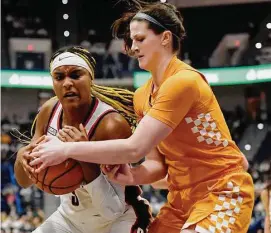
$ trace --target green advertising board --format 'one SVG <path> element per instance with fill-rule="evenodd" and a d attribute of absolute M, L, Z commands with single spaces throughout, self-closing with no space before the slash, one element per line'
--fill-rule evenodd
<path fill-rule="evenodd" d="M 52 89 L 52 79 L 49 73 L 50 72 L 40 71 L 41 72 L 33 71 L 28 71 L 8 70 L 1 70 L 1 87 L 23 88 L 31 88 L 48 89 Z"/>
<path fill-rule="evenodd" d="M 200 69 L 202 70 L 198 70 L 203 73 L 207 79 L 211 86 L 216 86 L 230 85 L 247 84 L 263 82 L 271 82 L 271 64 L 267 65 L 249 66 L 242 67 L 220 68 Z M 134 72 L 134 87 L 137 88 L 141 86 L 150 78 L 150 74 L 147 72 Z"/>
<path fill-rule="evenodd" d="M 242 67 L 220 68 L 204 69 L 198 70 L 204 74 L 211 86 L 235 85 L 242 84 L 247 84 L 263 82 L 271 82 L 271 64 L 266 65 L 250 66 Z M 30 71 L 8 70 L 1 70 L 1 87 L 20 88 L 31 88 L 48 89 L 52 89 L 52 79 L 48 71 Z M 133 85 L 132 83 L 132 79 L 112 79 L 112 81 L 108 79 L 104 80 L 96 80 L 97 84 L 103 85 L 114 86 L 119 86 L 123 85 L 128 86 L 134 85 L 135 89 L 141 86 L 150 78 L 150 74 L 147 72 L 134 72 L 133 77 Z"/>
<path fill-rule="evenodd" d="M 39 72 L 35 71 L 30 71 L 8 70 L 1 70 L 1 87 L 16 88 L 24 88 L 47 89 L 52 89 L 52 78 L 49 73 L 50 72 L 42 71 Z M 132 77 L 125 77 L 120 80 L 118 79 L 97 79 L 95 80 L 95 84 L 99 85 L 110 86 L 114 86 L 118 87 L 120 86 L 125 87 L 129 87 L 133 86 L 133 82 Z"/>

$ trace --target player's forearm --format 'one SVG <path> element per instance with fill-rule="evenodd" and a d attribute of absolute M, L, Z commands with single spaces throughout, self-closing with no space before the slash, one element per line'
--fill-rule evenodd
<path fill-rule="evenodd" d="M 17 154 L 17 158 L 14 165 L 14 169 L 15 177 L 17 182 L 22 188 L 26 188 L 32 185 L 33 183 L 31 179 L 29 178 L 24 169 L 22 164 L 21 157 L 23 152 L 23 148 L 19 150 Z"/>
<path fill-rule="evenodd" d="M 140 156 L 141 151 L 139 147 L 135 145 L 128 139 L 119 139 L 117 140 L 113 140 L 89 142 L 78 142 L 66 143 L 65 146 L 66 151 L 65 152 L 67 157 L 81 161 L 94 163 L 101 164 L 118 164 L 135 163 L 145 156 Z"/>
<path fill-rule="evenodd" d="M 132 168 L 133 179 L 133 183 L 130 185 L 138 185 L 151 184 L 160 180 L 164 178 L 167 174 L 167 168 L 161 163 L 157 161 L 149 160 L 147 160 L 140 165 L 136 167 Z"/>

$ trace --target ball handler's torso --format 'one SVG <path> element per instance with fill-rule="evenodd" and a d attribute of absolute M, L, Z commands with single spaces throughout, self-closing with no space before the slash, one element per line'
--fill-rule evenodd
<path fill-rule="evenodd" d="M 88 113 L 83 124 L 86 130 L 89 140 L 93 141 L 114 139 L 114 135 L 113 128 L 109 129 L 111 125 L 118 121 L 117 127 L 119 127 L 125 119 L 110 106 L 94 97 Z M 76 223 L 80 223 L 84 222 L 88 225 L 94 224 L 96 225 L 99 223 L 103 225 L 108 224 L 99 215 L 99 211 L 93 207 L 92 200 L 86 189 L 82 186 L 74 192 L 60 196 L 61 203 L 58 209 L 64 216 Z M 62 128 L 65 124 L 63 121 L 63 109 L 61 104 L 57 99 L 51 100 L 44 106 L 43 113 L 41 117 L 42 118 L 44 133 L 51 136 L 57 136 L 58 130 Z M 116 191 L 123 192 L 123 187 L 116 184 L 111 183 Z M 130 136 L 130 129 L 123 127 L 124 131 L 123 135 Z"/>

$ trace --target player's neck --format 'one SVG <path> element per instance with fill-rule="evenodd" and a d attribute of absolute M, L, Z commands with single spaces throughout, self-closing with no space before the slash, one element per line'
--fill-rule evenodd
<path fill-rule="evenodd" d="M 164 75 L 167 68 L 174 55 L 172 53 L 168 54 L 170 53 L 166 54 L 165 54 L 162 56 L 161 57 L 155 65 L 154 69 L 151 72 L 153 80 L 153 86 L 154 84 L 153 92 L 154 92 L 160 87 L 164 80 Z"/>
<path fill-rule="evenodd" d="M 87 117 L 87 113 L 88 115 L 90 111 L 91 102 L 92 104 L 93 99 L 90 100 L 92 101 L 88 104 L 77 106 L 79 107 L 69 108 L 63 109 L 63 119 L 62 124 L 64 125 L 68 125 L 73 126 L 78 128 L 80 123 L 84 124 L 86 122 L 84 122 Z"/>

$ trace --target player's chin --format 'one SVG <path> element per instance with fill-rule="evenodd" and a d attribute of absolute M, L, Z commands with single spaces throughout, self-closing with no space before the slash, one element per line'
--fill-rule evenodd
<path fill-rule="evenodd" d="M 145 57 L 144 59 L 137 61 L 140 63 L 138 63 L 140 68 L 147 71 L 150 71 L 150 67 L 149 63 Z"/>
<path fill-rule="evenodd" d="M 78 98 L 63 98 L 61 103 L 62 103 L 63 106 L 68 107 L 78 107 L 83 104 L 80 98 L 76 97 Z"/>
<path fill-rule="evenodd" d="M 147 69 L 146 65 L 142 62 L 139 61 L 139 67 L 142 69 L 147 70 Z"/>

